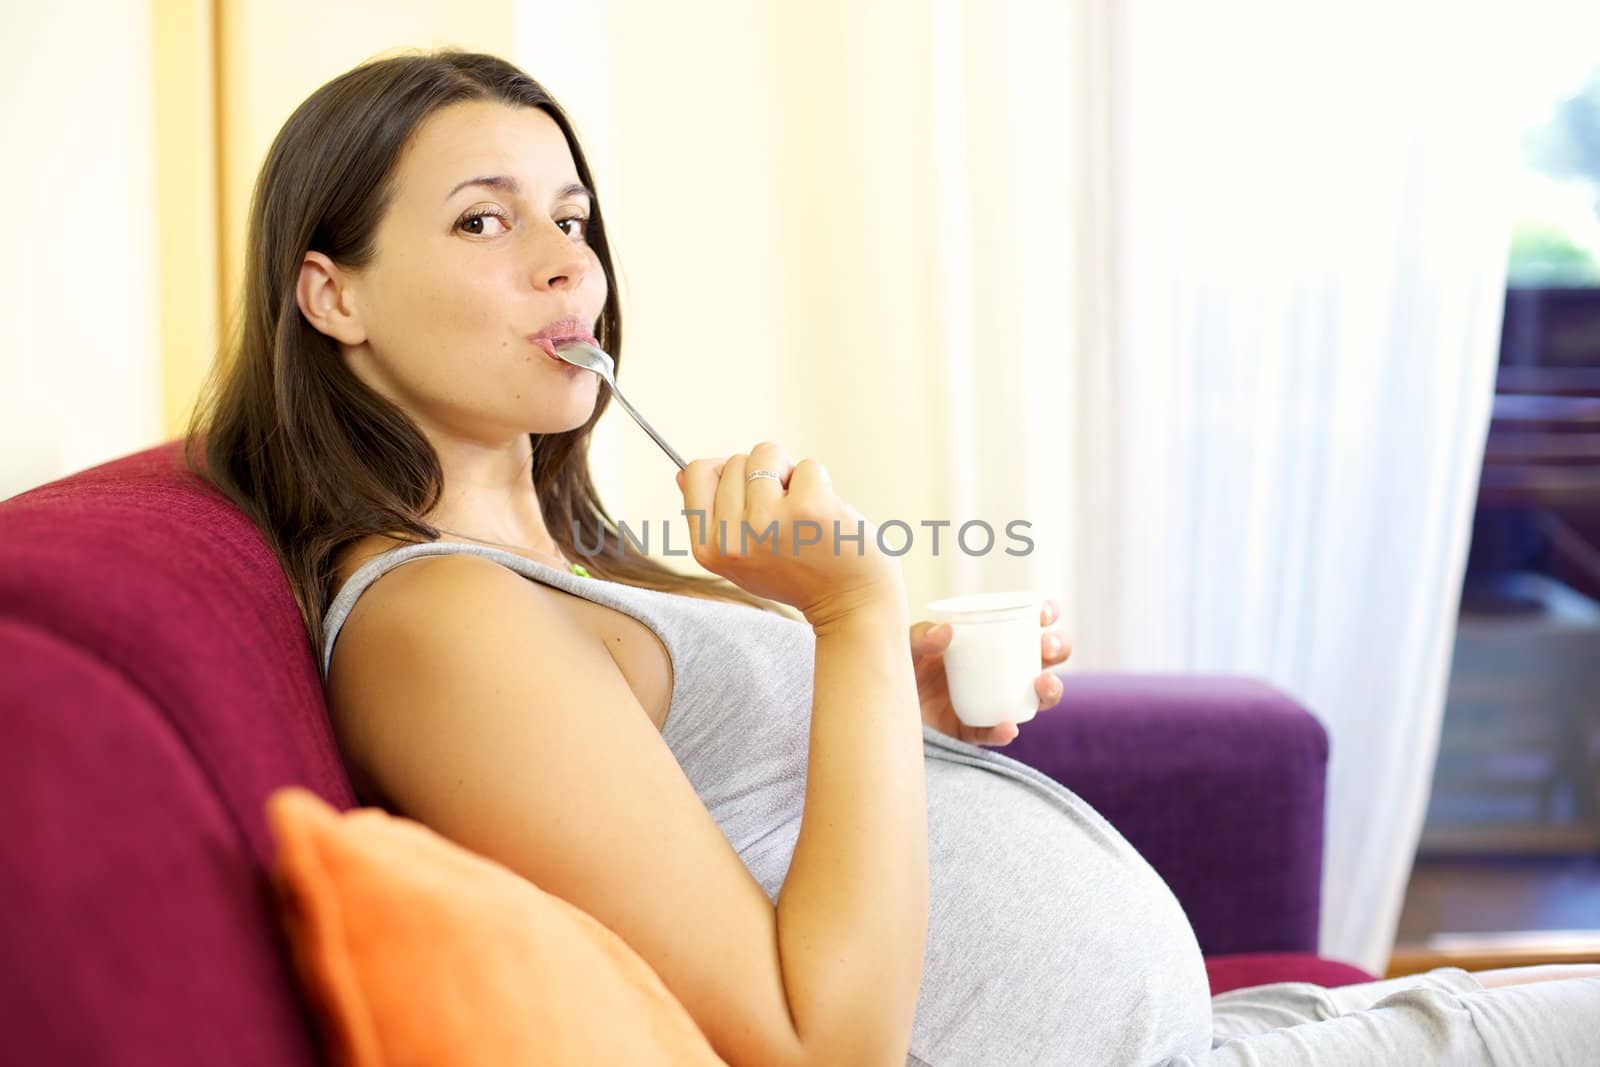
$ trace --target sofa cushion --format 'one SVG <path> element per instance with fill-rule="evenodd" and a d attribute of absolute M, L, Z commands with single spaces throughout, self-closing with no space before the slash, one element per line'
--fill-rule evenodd
<path fill-rule="evenodd" d="M 271 851 L 260 806 L 269 790 L 288 783 L 303 784 L 343 809 L 356 802 L 326 713 L 316 661 L 284 573 L 265 539 L 243 512 L 185 469 L 176 441 L 53 482 L 0 503 L 0 614 L 22 619 L 89 653 L 146 697 L 192 756 L 253 853 L 264 865 Z"/>
<path fill-rule="evenodd" d="M 1244 953 L 1206 957 L 1206 964 L 1212 995 L 1239 988 L 1284 982 L 1308 982 L 1327 987 L 1334 987 L 1374 981 L 1379 977 L 1356 966 L 1306 953 Z"/>
<path fill-rule="evenodd" d="M 1316 952 L 1323 864 L 1324 782 L 1329 749 L 1326 729 L 1313 714 L 1271 684 L 1245 677 L 1112 672 L 1063 674 L 1063 695 L 1057 709 L 1041 713 L 1004 752 L 1063 783 L 1109 821 L 1157 871 L 1180 900 L 1205 955 L 1286 950 Z"/>
<path fill-rule="evenodd" d="M 0 503 L 0 730 L 0 776 L 15 801 L 0 865 L 8 906 L 0 911 L 0 951 L 13 962 L 0 981 L 0 1024 L 9 1050 L 28 1062 L 212 1064 L 311 1067 L 316 1036 L 275 925 L 265 868 L 272 852 L 261 804 L 272 789 L 295 782 L 343 809 L 355 804 L 322 699 L 316 661 L 282 570 L 262 535 L 242 512 L 186 470 L 176 441 L 65 478 Z"/>
<path fill-rule="evenodd" d="M 457 845 L 422 824 L 369 807 L 340 815 L 308 791 L 292 788 L 276 791 L 267 801 L 268 820 L 278 845 L 275 875 L 297 964 L 325 1026 L 329 1058 L 336 1067 L 490 1067 L 521 1063 L 577 1067 L 593 1064 L 665 1064 L 706 1067 L 723 1064 L 690 1016 L 650 966 L 613 931 L 573 905 L 541 889 L 502 865 Z"/>
<path fill-rule="evenodd" d="M 189 743 L 122 672 L 29 623 L 0 616 L 0 705 L 5 743 L 0 745 L 0 781 L 4 781 L 8 820 L 0 862 L 5 907 L 0 909 L 0 1023 L 7 1062 L 38 1064 L 160 1063 L 167 1067 L 310 1067 L 315 1061 L 314 1031 L 296 993 L 285 950 L 271 922 L 269 885 L 241 843 L 238 828 L 192 755 Z"/>

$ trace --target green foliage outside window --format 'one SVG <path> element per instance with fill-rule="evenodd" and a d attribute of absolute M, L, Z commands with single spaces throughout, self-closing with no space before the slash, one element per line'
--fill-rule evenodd
<path fill-rule="evenodd" d="M 1600 262 L 1590 250 L 1574 242 L 1560 226 L 1548 222 L 1522 221 L 1515 226 L 1512 238 L 1507 284 L 1516 287 L 1600 286 Z"/>

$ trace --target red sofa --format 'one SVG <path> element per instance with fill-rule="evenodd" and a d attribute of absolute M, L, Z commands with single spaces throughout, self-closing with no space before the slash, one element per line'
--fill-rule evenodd
<path fill-rule="evenodd" d="M 184 470 L 174 441 L 0 501 L 0 710 L 5 722 L 0 768 L 16 822 L 0 847 L 0 945 L 8 962 L 0 987 L 0 1025 L 10 1062 L 38 1064 L 304 1065 L 318 1062 L 316 1029 L 293 976 L 265 872 L 271 853 L 261 805 L 272 789 L 295 782 L 343 809 L 355 802 L 323 705 L 315 662 L 283 574 L 265 541 L 244 515 Z M 1068 675 L 1062 713 L 1042 715 L 1005 751 L 1066 781 L 1117 825 L 1175 888 L 1208 954 L 1214 989 L 1295 978 L 1333 985 L 1375 976 L 1315 955 L 1327 734 L 1311 715 L 1268 686 L 1242 679 Z"/>

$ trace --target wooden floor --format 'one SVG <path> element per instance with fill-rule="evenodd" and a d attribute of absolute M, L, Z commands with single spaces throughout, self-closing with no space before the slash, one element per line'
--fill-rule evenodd
<path fill-rule="evenodd" d="M 1383 977 L 1398 977 L 1425 972 L 1440 967 L 1457 967 L 1470 971 L 1475 971 L 1558 963 L 1583 963 L 1600 964 L 1600 933 L 1529 933 L 1516 934 L 1466 935 L 1446 936 L 1424 945 L 1396 945 Z"/>

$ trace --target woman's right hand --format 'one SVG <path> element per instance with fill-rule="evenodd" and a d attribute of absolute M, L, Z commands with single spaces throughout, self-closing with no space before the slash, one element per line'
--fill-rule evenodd
<path fill-rule="evenodd" d="M 836 495 L 825 467 L 813 458 L 796 463 L 776 444 L 763 441 L 746 454 L 693 461 L 678 475 L 694 558 L 700 565 L 753 594 L 796 607 L 813 626 L 826 625 L 885 598 L 904 598 L 903 579 L 898 561 L 878 548 L 876 526 Z M 746 474 L 759 468 L 775 471 L 782 480 L 763 477 L 747 482 Z"/>

